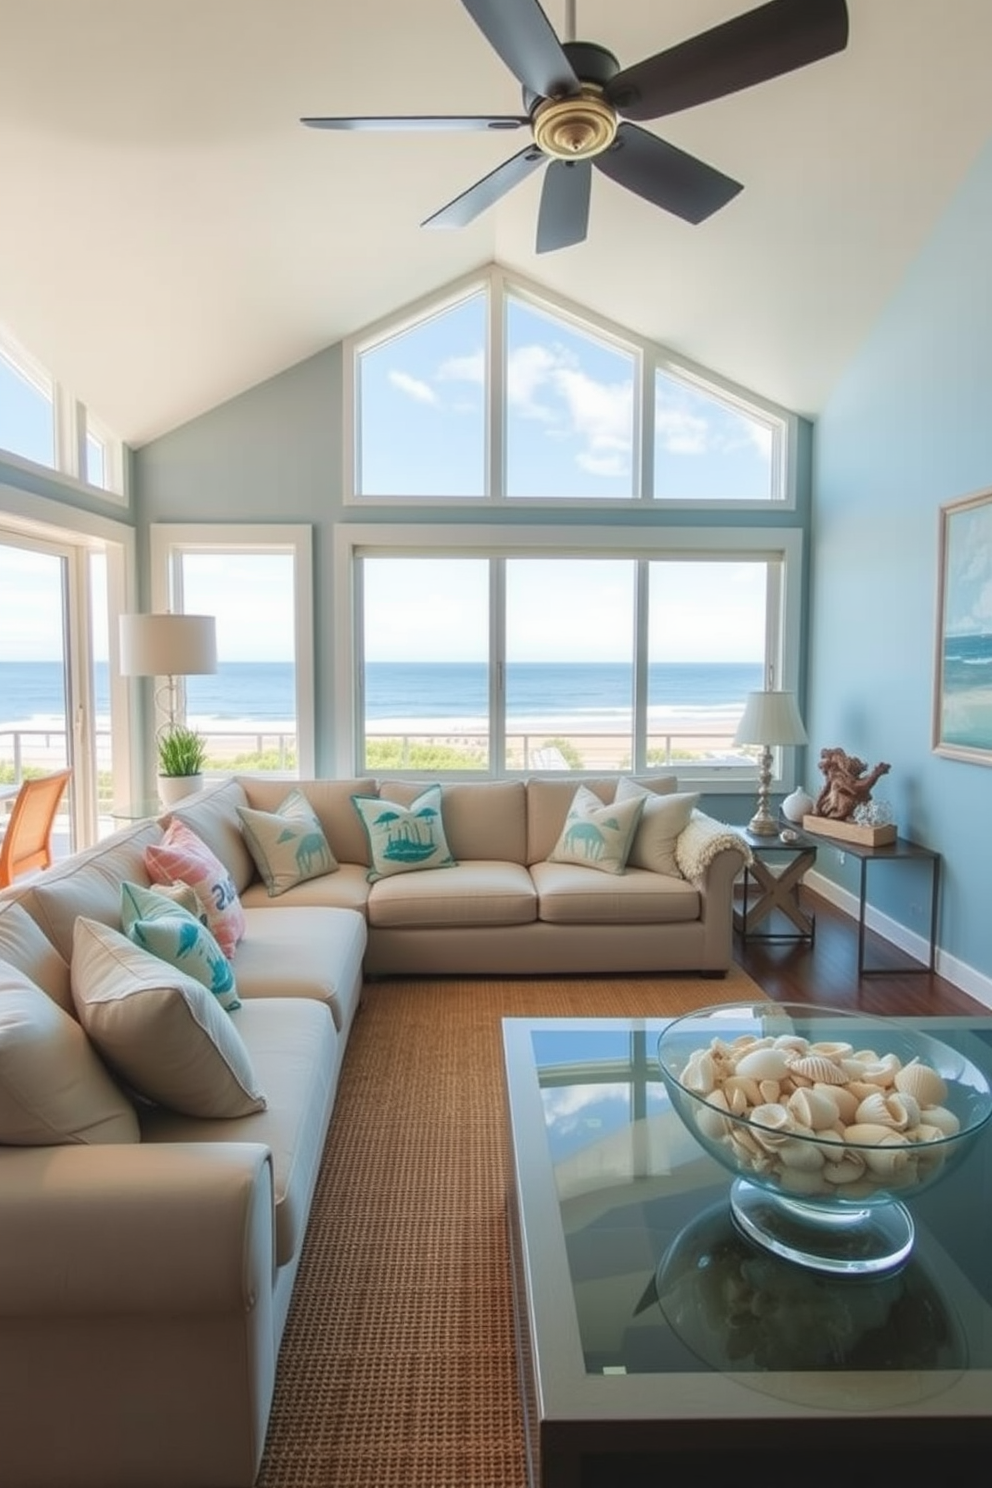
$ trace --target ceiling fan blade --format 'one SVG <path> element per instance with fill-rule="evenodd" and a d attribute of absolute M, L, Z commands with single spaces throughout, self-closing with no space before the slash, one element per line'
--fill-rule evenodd
<path fill-rule="evenodd" d="M 494 49 L 525 88 L 539 97 L 552 98 L 579 93 L 579 80 L 538 0 L 463 0 L 464 6 Z"/>
<path fill-rule="evenodd" d="M 742 190 L 742 185 L 695 157 L 633 124 L 621 123 L 611 149 L 594 158 L 593 163 L 615 182 L 656 205 L 693 224 L 699 223 L 725 205 Z"/>
<path fill-rule="evenodd" d="M 617 73 L 604 89 L 608 100 L 623 116 L 634 119 L 656 119 L 719 98 L 813 63 L 846 47 L 849 27 L 846 0 L 769 0 L 769 2 Z"/>
<path fill-rule="evenodd" d="M 587 235 L 592 175 L 590 160 L 585 159 L 575 161 L 553 160 L 548 166 L 542 188 L 537 231 L 536 250 L 539 254 L 567 247 L 584 241 Z"/>
<path fill-rule="evenodd" d="M 529 118 L 524 116 L 384 116 L 380 117 L 304 117 L 299 121 L 304 125 L 318 129 L 344 131 L 383 131 L 387 130 L 412 131 L 511 130 L 529 123 Z"/>
<path fill-rule="evenodd" d="M 528 176 L 545 158 L 536 145 L 532 144 L 511 157 L 467 190 L 424 221 L 420 226 L 440 228 L 454 228 L 466 226 Z"/>

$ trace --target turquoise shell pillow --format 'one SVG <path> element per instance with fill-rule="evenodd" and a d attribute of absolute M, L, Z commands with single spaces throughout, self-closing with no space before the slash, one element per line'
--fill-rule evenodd
<path fill-rule="evenodd" d="M 644 806 L 644 799 L 638 798 L 606 805 L 588 787 L 580 785 L 573 798 L 559 839 L 549 856 L 549 861 L 574 864 L 613 874 L 623 874 Z"/>
<path fill-rule="evenodd" d="M 277 897 L 297 884 L 335 871 L 339 867 L 315 811 L 302 791 L 294 788 L 272 813 L 245 807 L 237 807 L 246 844 L 271 897 Z"/>
<path fill-rule="evenodd" d="M 448 848 L 442 818 L 440 785 L 433 785 L 424 790 L 408 807 L 381 797 L 355 795 L 351 798 L 366 833 L 372 865 L 367 874 L 368 882 L 405 872 L 452 866 L 456 863 Z"/>
<path fill-rule="evenodd" d="M 212 933 L 204 923 L 174 898 L 126 881 L 122 886 L 121 920 L 124 933 L 131 942 L 199 982 L 213 993 L 221 1007 L 230 1012 L 241 1007 L 231 964 Z"/>

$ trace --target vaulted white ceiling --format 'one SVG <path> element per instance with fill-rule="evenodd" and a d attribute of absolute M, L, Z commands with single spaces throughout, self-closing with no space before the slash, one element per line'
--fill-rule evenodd
<path fill-rule="evenodd" d="M 429 231 L 417 224 L 525 144 L 522 134 L 332 134 L 303 128 L 303 114 L 521 113 L 519 85 L 456 0 L 0 0 L 0 323 L 128 442 L 139 445 L 492 259 L 798 412 L 814 417 L 992 130 L 991 0 L 849 0 L 850 40 L 846 51 L 786 77 L 646 126 L 745 184 L 743 192 L 709 221 L 690 227 L 594 173 L 589 235 L 584 245 L 538 257 L 534 247 L 541 170 L 465 230 Z M 750 8 L 749 0 L 577 0 L 577 37 L 607 46 L 625 66 Z M 545 12 L 560 37 L 566 36 L 566 0 L 546 0 Z"/>

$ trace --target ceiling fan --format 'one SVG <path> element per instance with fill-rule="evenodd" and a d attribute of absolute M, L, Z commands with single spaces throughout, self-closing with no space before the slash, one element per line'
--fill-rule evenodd
<path fill-rule="evenodd" d="M 467 11 L 524 88 L 522 115 L 342 117 L 306 117 L 300 121 L 310 127 L 333 130 L 461 131 L 531 129 L 532 142 L 420 224 L 433 228 L 466 226 L 547 161 L 538 217 L 536 252 L 544 253 L 580 243 L 587 235 L 593 165 L 616 183 L 692 224 L 699 223 L 724 206 L 742 189 L 742 184 L 630 121 L 658 119 L 788 73 L 844 49 L 849 36 L 846 0 L 773 0 L 622 70 L 615 56 L 599 44 L 574 40 L 574 0 L 566 0 L 567 41 L 560 41 L 537 0 L 461 0 Z"/>

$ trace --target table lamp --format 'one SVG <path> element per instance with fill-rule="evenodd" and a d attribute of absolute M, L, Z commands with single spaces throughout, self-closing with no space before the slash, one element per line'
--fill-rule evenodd
<path fill-rule="evenodd" d="M 757 836 L 778 835 L 778 824 L 769 809 L 769 793 L 772 770 L 772 746 L 806 744 L 807 737 L 793 693 L 784 691 L 764 690 L 750 692 L 747 696 L 745 708 L 735 735 L 735 744 L 762 746 L 759 758 L 759 785 L 756 811 L 748 825 L 748 831 Z"/>
<path fill-rule="evenodd" d="M 122 675 L 161 677 L 165 679 L 164 687 L 156 691 L 156 705 L 167 718 L 166 729 L 171 732 L 183 720 L 184 712 L 179 679 L 188 675 L 217 672 L 216 623 L 214 616 L 165 613 L 120 615 L 120 659 Z"/>

